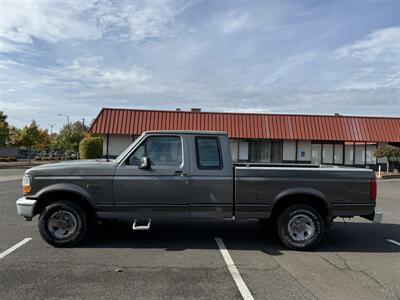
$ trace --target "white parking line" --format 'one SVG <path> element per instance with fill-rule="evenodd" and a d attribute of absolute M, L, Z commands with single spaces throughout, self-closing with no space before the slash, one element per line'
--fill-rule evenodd
<path fill-rule="evenodd" d="M 400 246 L 400 242 L 394 241 L 396 240 L 388 239 L 387 240 L 387 241 L 396 245 Z"/>
<path fill-rule="evenodd" d="M 0 259 L 4 258 L 6 256 L 17 249 L 25 244 L 31 240 L 33 238 L 26 238 L 16 244 L 10 248 L 1 253 L 0 254 Z"/>
<path fill-rule="evenodd" d="M 226 264 L 244 300 L 252 300 L 254 299 L 251 293 L 247 287 L 241 276 L 232 259 L 221 238 L 215 238 L 215 240 L 218 246 Z"/>

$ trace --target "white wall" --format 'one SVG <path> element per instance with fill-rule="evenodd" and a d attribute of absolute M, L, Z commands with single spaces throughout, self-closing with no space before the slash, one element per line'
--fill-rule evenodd
<path fill-rule="evenodd" d="M 230 139 L 230 146 L 232 158 L 233 161 L 236 162 L 238 161 L 238 140 L 236 140 Z"/>
<path fill-rule="evenodd" d="M 108 154 L 111 156 L 116 156 L 118 155 L 124 150 L 132 143 L 133 139 L 131 135 L 120 135 L 110 134 L 109 137 Z M 107 135 L 103 135 L 103 155 L 107 155 Z"/>
<path fill-rule="evenodd" d="M 240 142 L 239 140 L 239 148 L 238 159 L 242 161 L 246 161 L 249 160 L 249 143 L 250 142 L 241 140 Z"/>
<path fill-rule="evenodd" d="M 294 140 L 284 140 L 283 143 L 283 160 L 286 161 L 295 161 L 296 153 L 296 141 Z"/>

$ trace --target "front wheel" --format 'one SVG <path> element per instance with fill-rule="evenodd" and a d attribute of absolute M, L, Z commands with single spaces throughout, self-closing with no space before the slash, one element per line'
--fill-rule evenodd
<path fill-rule="evenodd" d="M 67 201 L 59 201 L 50 204 L 44 209 L 39 218 L 38 227 L 39 227 L 39 231 L 43 239 L 48 243 L 56 247 L 70 247 L 75 245 L 81 241 L 86 234 L 88 226 L 88 219 L 83 209 L 73 202 Z"/>
<path fill-rule="evenodd" d="M 298 250 L 308 250 L 316 247 L 323 237 L 325 228 L 324 221 L 319 212 L 312 207 L 307 205 L 296 205 L 290 207 L 283 211 L 283 212 L 279 217 L 277 225 L 278 234 L 280 239 L 284 245 L 291 249 Z"/>

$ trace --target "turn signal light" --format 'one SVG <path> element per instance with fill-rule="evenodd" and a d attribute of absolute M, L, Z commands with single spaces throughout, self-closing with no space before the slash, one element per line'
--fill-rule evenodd
<path fill-rule="evenodd" d="M 31 191 L 31 186 L 23 186 L 22 188 L 22 192 L 25 193 L 30 193 Z"/>

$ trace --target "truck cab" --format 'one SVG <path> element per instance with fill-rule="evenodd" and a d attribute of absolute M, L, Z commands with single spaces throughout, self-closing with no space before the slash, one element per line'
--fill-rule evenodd
<path fill-rule="evenodd" d="M 204 217 L 227 218 L 232 217 L 233 181 L 233 170 L 229 144 L 226 134 L 221 132 L 157 132 L 146 132 L 126 154 L 117 158 L 118 166 L 115 172 L 113 184 L 113 200 L 117 213 L 117 217 L 146 217 L 150 218 L 159 217 Z"/>

